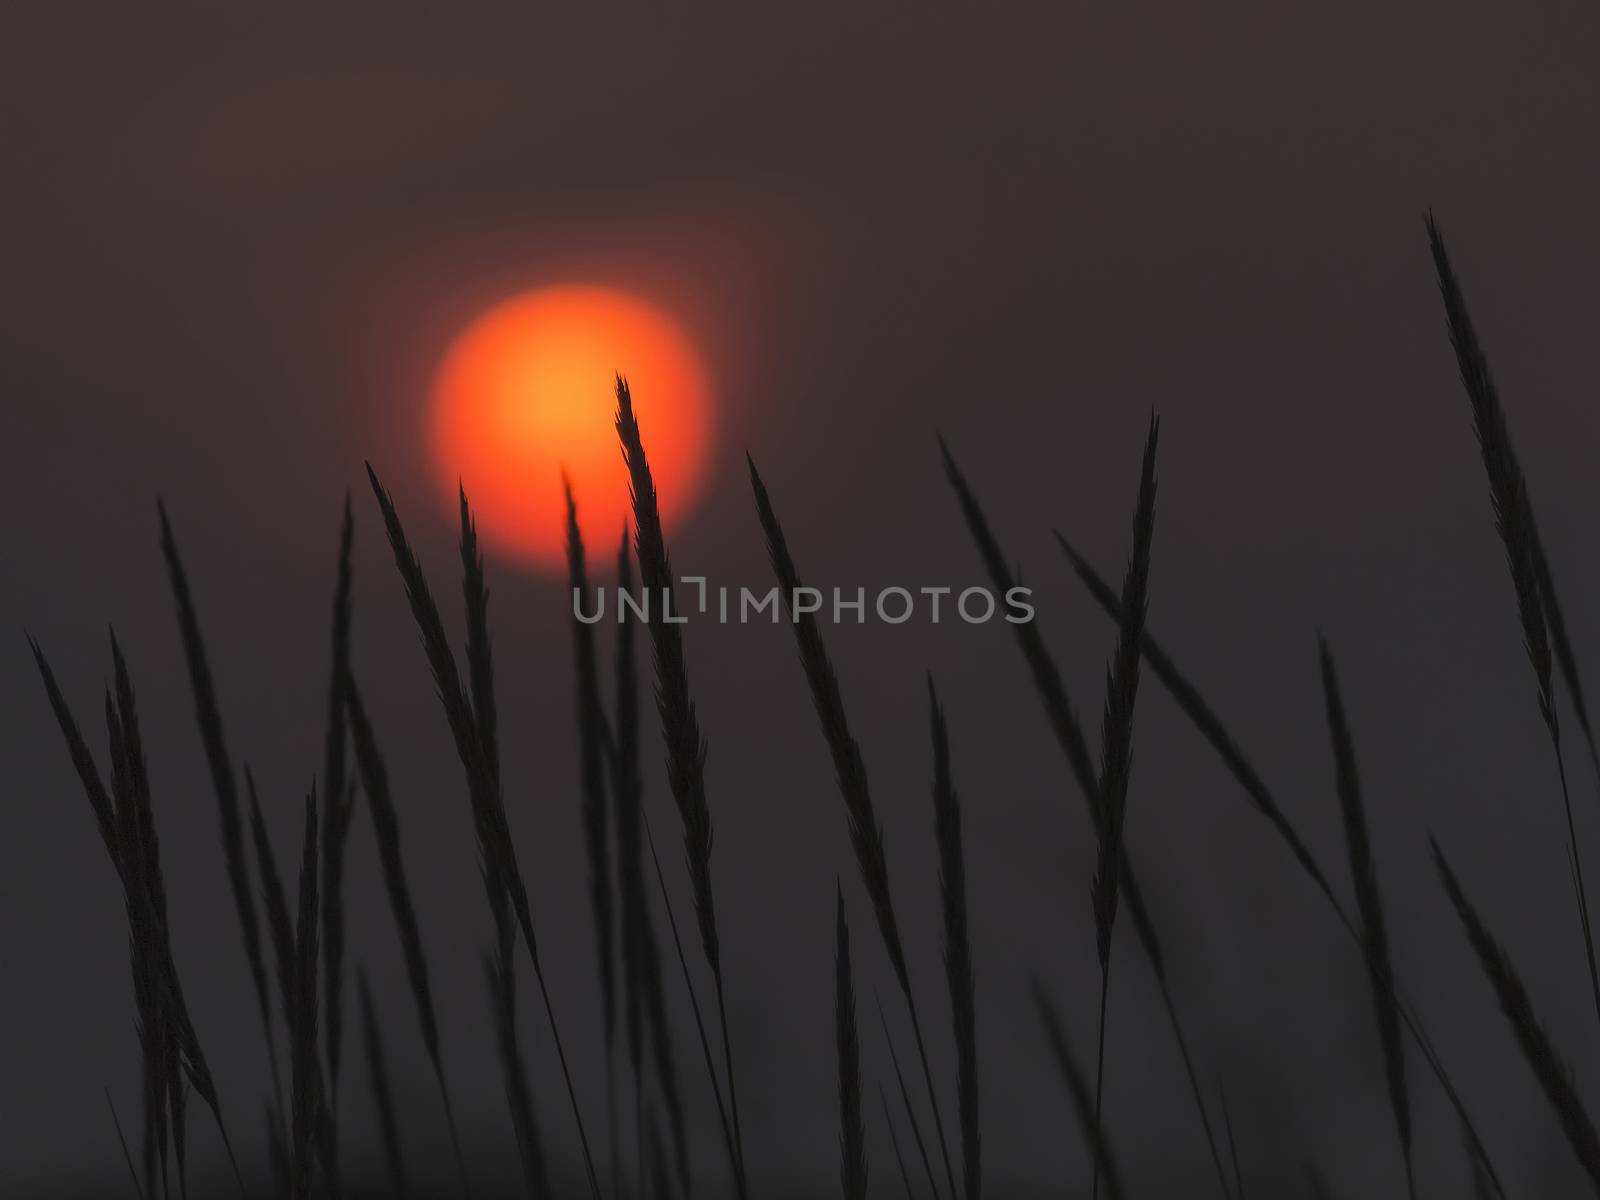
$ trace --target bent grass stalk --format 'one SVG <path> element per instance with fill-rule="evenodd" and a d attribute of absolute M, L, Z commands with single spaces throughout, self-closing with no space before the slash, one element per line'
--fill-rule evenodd
<path fill-rule="evenodd" d="M 1361 924 L 1376 1021 L 1391 1106 L 1404 1162 L 1408 1194 L 1414 1198 L 1416 1191 L 1412 1161 L 1412 1131 L 1399 1007 L 1394 988 L 1394 975 L 1383 906 L 1372 850 L 1353 742 L 1331 652 L 1326 641 L 1319 639 L 1319 657 L 1327 718 L 1334 751 L 1338 795 Z"/>
<path fill-rule="evenodd" d="M 1524 646 L 1536 682 L 1538 709 L 1547 731 L 1558 773 L 1570 856 L 1576 884 L 1576 901 L 1596 1017 L 1600 1020 L 1600 975 L 1585 888 L 1580 845 L 1575 828 L 1554 692 L 1548 615 L 1554 612 L 1561 626 L 1563 670 L 1571 658 L 1563 620 L 1552 596 L 1543 594 L 1550 585 L 1549 567 L 1542 554 L 1533 522 L 1526 482 L 1512 444 L 1506 418 L 1485 353 L 1480 344 L 1438 226 L 1430 213 L 1425 224 L 1462 384 L 1468 396 L 1486 474 L 1497 533 L 1501 539 L 1513 587 Z M 1575 665 L 1568 676 L 1576 706 L 1584 711 Z"/>
<path fill-rule="evenodd" d="M 1600 1136 L 1577 1092 L 1570 1072 L 1536 1016 L 1523 981 L 1505 948 L 1498 942 L 1468 896 L 1437 841 L 1430 835 L 1430 850 L 1442 884 L 1464 928 L 1484 974 L 1494 990 L 1518 1046 L 1549 1101 L 1580 1165 L 1600 1189 Z"/>

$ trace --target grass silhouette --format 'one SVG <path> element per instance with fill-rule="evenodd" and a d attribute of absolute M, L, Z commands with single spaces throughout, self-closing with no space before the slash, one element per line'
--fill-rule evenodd
<path fill-rule="evenodd" d="M 627 382 L 617 379 L 616 431 L 629 474 L 634 521 L 617 557 L 625 587 L 637 577 L 657 605 L 647 625 L 658 718 L 701 955 L 692 962 L 645 809 L 639 670 L 632 624 L 619 622 L 610 707 L 594 628 L 573 622 L 573 713 L 582 784 L 572 801 L 583 831 L 604 1062 L 576 1064 L 606 1079 L 605 1143 L 580 1105 L 551 990 L 589 986 L 547 976 L 504 798 L 487 579 L 468 496 L 458 496 L 465 638 L 462 664 L 390 496 L 369 465 L 368 478 L 457 759 L 495 936 L 483 959 L 489 1019 L 527 1194 L 546 1197 L 576 1149 L 591 1197 L 678 1200 L 763 1194 L 761 1162 L 746 1153 L 727 1004 L 725 963 L 713 877 L 713 817 L 686 640 L 661 603 L 675 586 L 641 425 Z M 1107 1049 L 1113 945 L 1122 909 L 1158 985 L 1219 1192 L 1243 1200 L 1246 1174 L 1220 1083 L 1215 1121 L 1178 1011 L 1178 987 L 1124 841 L 1141 677 L 1153 679 L 1214 752 L 1350 939 L 1371 994 L 1377 1046 L 1398 1146 L 1393 1194 L 1430 1194 L 1443 1185 L 1417 1178 L 1412 1125 L 1428 1098 L 1412 1086 L 1406 1056 L 1419 1053 L 1461 1129 L 1475 1195 L 1507 1195 L 1480 1129 L 1405 989 L 1387 927 L 1352 725 L 1329 646 L 1318 647 L 1334 781 L 1356 905 L 1352 911 L 1216 707 L 1147 626 L 1158 426 L 1153 417 L 1142 461 L 1131 552 L 1121 588 L 1113 588 L 1063 534 L 1056 535 L 1072 571 L 1115 625 L 1098 759 L 1037 623 L 1013 624 L 1026 675 L 1017 685 L 1040 703 L 1097 839 L 1091 897 L 1100 987 L 1093 1075 L 1075 1053 L 1092 1031 L 1070 1029 L 1061 999 L 1034 983 L 1038 1054 L 1056 1066 L 1067 1094 L 1061 1124 L 1081 1137 L 1082 1159 L 1060 1163 L 1063 1177 L 1088 1178 L 1090 1197 L 1138 1195 L 1139 1166 L 1117 1150 L 1119 1124 L 1138 1117 L 1105 1110 L 1104 1082 L 1119 1066 Z M 171 590 L 197 730 L 217 808 L 221 853 L 272 1076 L 263 1130 L 276 1196 L 342 1195 L 339 1125 L 341 1067 L 347 974 L 354 973 L 360 1048 L 390 1196 L 413 1194 L 387 1041 L 361 961 L 372 947 L 345 944 L 346 847 L 354 819 L 366 811 L 417 1022 L 465 1196 L 477 1185 L 456 1125 L 427 949 L 407 870 L 398 799 L 351 663 L 354 515 L 347 500 L 338 537 L 321 770 L 306 797 L 297 874 L 284 876 L 251 772 L 234 764 L 191 582 L 166 507 L 159 508 L 159 543 Z M 986 1173 L 981 1096 L 1003 1082 L 986 1078 L 977 1035 L 978 1000 L 966 856 L 944 704 L 928 679 L 932 812 L 953 1079 L 937 1077 L 927 1005 L 907 951 L 909 917 L 891 888 L 886 834 L 820 624 L 791 601 L 802 580 L 765 483 L 749 462 L 756 519 L 789 613 L 801 672 L 834 773 L 861 886 L 895 985 L 895 1012 L 908 1018 L 916 1057 L 911 1088 L 885 1011 L 877 1010 L 895 1085 L 869 1078 L 856 1005 L 863 947 L 852 945 L 845 893 L 836 888 L 832 989 L 820 982 L 818 1005 L 831 993 L 838 1090 L 838 1189 L 845 1200 L 892 1192 L 938 1200 L 983 1200 Z M 127 654 L 113 634 L 104 715 L 108 776 L 38 642 L 28 640 L 46 699 L 122 891 L 142 1089 L 130 1143 L 112 1106 L 116 1135 L 140 1200 L 189 1194 L 190 1094 L 205 1106 L 233 1162 L 229 1126 L 182 987 L 159 846 L 157 809 Z M 1426 231 L 1511 581 L 1515 616 L 1556 769 L 1586 977 L 1600 1016 L 1600 984 L 1558 715 L 1559 684 L 1600 767 L 1571 634 L 1496 388 L 1440 231 L 1430 216 Z M 1600 1190 L 1600 1135 L 1516 967 L 1435 840 L 1435 870 L 1515 1044 L 1580 1166 Z M 519 1039 L 518 943 L 527 953 L 571 1114 L 557 1135 L 538 1111 Z M 943 439 L 938 446 L 959 517 L 994 588 L 1007 592 L 1018 580 L 972 484 Z M 665 917 L 715 1109 L 702 1113 L 683 1084 L 658 931 Z M 692 1137 L 715 1121 L 727 1162 L 715 1180 L 693 1177 Z M 589 578 L 578 498 L 567 492 L 569 582 L 581 589 Z M 876 1087 L 894 1164 L 868 1161 L 867 1088 Z M 1332 1195 L 1321 1174 L 1306 1170 L 1311 1195 Z"/>

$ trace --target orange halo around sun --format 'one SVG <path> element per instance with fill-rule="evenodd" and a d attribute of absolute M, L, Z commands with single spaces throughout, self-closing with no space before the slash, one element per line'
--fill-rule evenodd
<path fill-rule="evenodd" d="M 591 562 L 608 563 L 631 511 L 627 474 L 614 427 L 616 374 L 627 377 L 643 433 L 664 523 L 669 529 L 691 509 L 705 482 L 713 432 L 712 394 L 703 362 L 682 329 L 660 310 L 623 292 L 598 286 L 562 285 L 522 293 L 495 306 L 470 323 L 447 349 L 434 386 L 431 442 L 436 476 L 454 507 L 459 480 L 473 505 L 480 535 L 490 547 L 545 569 L 564 567 L 566 528 L 561 472 L 570 477 Z"/>

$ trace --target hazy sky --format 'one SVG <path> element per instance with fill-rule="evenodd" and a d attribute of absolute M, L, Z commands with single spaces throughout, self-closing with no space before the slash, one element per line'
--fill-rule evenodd
<path fill-rule="evenodd" d="M 299 797 L 318 761 L 337 509 L 351 487 L 357 510 L 356 659 L 395 773 L 468 1150 L 490 1170 L 512 1162 L 478 961 L 488 934 L 459 774 L 360 469 L 366 457 L 385 475 L 453 622 L 459 622 L 452 525 L 428 483 L 421 429 L 428 371 L 459 324 L 512 289 L 572 277 L 624 285 L 676 313 L 708 355 L 724 418 L 709 500 L 672 545 L 680 571 L 762 588 L 770 581 L 740 451 L 760 462 L 802 572 L 823 587 L 981 583 L 981 570 L 940 473 L 934 432 L 949 438 L 1040 603 L 1041 626 L 1093 736 L 1113 632 L 1066 573 L 1049 531 L 1064 529 L 1109 567 L 1122 558 L 1147 414 L 1164 417 L 1151 623 L 1226 714 L 1348 895 L 1313 645 L 1320 628 L 1340 654 L 1400 967 L 1516 1195 L 1566 1195 L 1581 1180 L 1427 866 L 1425 832 L 1437 830 L 1517 959 L 1583 1087 L 1600 1084 L 1560 836 L 1559 801 L 1422 234 L 1429 205 L 1442 222 L 1502 387 L 1584 665 L 1600 645 L 1592 522 L 1600 188 L 1600 11 L 1581 3 L 1227 3 L 946 10 L 883 4 L 755 17 L 740 5 L 611 6 L 602 16 L 467 5 L 413 19 L 372 4 L 323 15 L 39 4 L 9 12 L 0 60 L 0 525 L 3 541 L 0 773 L 10 816 L 0 847 L 0 1192 L 32 1198 L 124 1185 L 102 1090 L 136 1123 L 138 1067 L 121 903 L 21 634 L 39 636 L 93 737 L 113 621 L 136 672 L 182 970 L 246 1159 L 255 1164 L 266 1068 L 158 553 L 154 500 L 165 498 L 189 561 L 236 758 L 255 767 L 286 858 Z M 969 841 L 988 1164 L 994 1195 L 1032 1196 L 1088 1173 L 1027 998 L 1031 975 L 1051 982 L 1087 1052 L 1098 994 L 1088 900 L 1093 840 L 1005 627 L 914 623 L 828 630 L 882 813 L 912 954 L 946 1068 L 923 671 L 945 690 Z M 1225 1082 L 1252 1192 L 1288 1196 L 1313 1158 L 1344 1195 L 1397 1195 L 1398 1166 L 1361 965 L 1321 904 L 1174 706 L 1152 685 L 1141 696 L 1129 830 L 1204 1072 Z M 836 1187 L 831 1014 L 833 881 L 842 877 L 857 933 L 870 1079 L 887 1071 L 870 997 L 890 986 L 787 628 L 696 625 L 686 636 L 704 726 L 732 1019 L 752 1162 L 774 1196 Z M 567 599 L 561 583 L 490 561 L 509 798 L 560 1010 L 597 1119 L 601 1095 L 577 803 Z M 1207 1164 L 1149 976 L 1130 952 L 1114 980 L 1107 1114 L 1139 1195 L 1183 1195 Z M 379 983 L 417 1169 L 447 1163 L 364 816 L 351 846 L 352 953 Z M 1421 1182 L 1432 1195 L 1465 1187 L 1455 1118 L 1413 1055 Z M 548 1140 L 570 1137 L 535 1011 L 523 1017 Z M 718 1179 L 714 1123 L 679 1012 L 707 1179 Z M 651 726 L 649 807 L 658 832 L 676 829 Z M 1596 781 L 1574 769 L 1580 832 L 1594 845 Z M 887 1196 L 895 1173 L 881 1121 L 870 1124 L 874 1178 Z M 371 1161 L 374 1133 L 362 1111 L 345 1121 L 351 1162 Z M 196 1122 L 200 1173 L 222 1180 L 215 1136 Z"/>

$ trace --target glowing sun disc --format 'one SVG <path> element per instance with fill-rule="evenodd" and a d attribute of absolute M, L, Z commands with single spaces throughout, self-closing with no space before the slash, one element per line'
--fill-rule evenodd
<path fill-rule="evenodd" d="M 627 377 L 643 434 L 663 519 L 668 531 L 692 509 L 704 485 L 711 454 L 713 407 L 707 372 L 697 351 L 680 326 L 658 308 L 620 291 L 598 286 L 560 285 L 526 292 L 501 302 L 471 322 L 449 346 L 436 375 L 431 416 L 431 452 L 436 478 L 454 511 L 459 480 L 473 506 L 481 538 L 491 548 L 544 569 L 564 569 L 566 528 L 561 472 L 571 478 L 589 558 L 596 564 L 610 563 L 625 523 L 631 523 L 628 478 L 614 427 L 616 374 Z"/>

